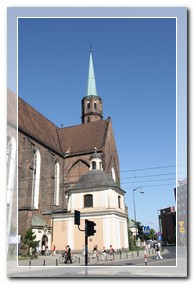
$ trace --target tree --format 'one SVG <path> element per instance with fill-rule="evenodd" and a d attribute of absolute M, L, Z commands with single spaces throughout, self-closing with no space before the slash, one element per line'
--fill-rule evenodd
<path fill-rule="evenodd" d="M 23 253 L 21 254 L 27 254 L 29 250 L 30 246 L 31 247 L 34 249 L 39 245 L 39 241 L 34 240 L 36 239 L 36 235 L 33 231 L 31 227 L 30 229 L 26 231 L 28 232 L 26 232 L 24 237 L 22 237 L 21 244 L 21 249 Z"/>

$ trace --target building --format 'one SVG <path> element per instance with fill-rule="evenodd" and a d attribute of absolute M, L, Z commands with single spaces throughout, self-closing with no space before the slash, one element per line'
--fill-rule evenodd
<path fill-rule="evenodd" d="M 181 181 L 178 181 L 178 185 L 177 188 L 174 189 L 176 198 L 177 200 L 177 245 L 187 245 L 187 202 L 187 178 Z"/>
<path fill-rule="evenodd" d="M 110 220 L 122 217 L 122 221 L 117 229 L 121 230 L 120 241 L 109 239 L 117 246 L 127 246 L 125 222 L 127 215 L 125 211 L 124 191 L 119 188 L 120 181 L 119 168 L 119 162 L 112 125 L 111 118 L 103 119 L 103 107 L 102 100 L 97 93 L 92 54 L 91 50 L 90 53 L 88 79 L 88 86 L 86 94 L 81 103 L 82 107 L 82 111 L 81 124 L 63 128 L 59 128 L 31 106 L 20 98 L 18 100 L 18 229 L 20 235 L 24 235 L 28 228 L 32 227 L 36 234 L 40 247 L 44 244 L 51 248 L 54 237 L 56 246 L 59 247 L 62 240 L 56 239 L 57 223 L 61 217 L 61 232 L 67 233 L 71 236 L 73 228 L 72 218 L 74 209 L 79 209 L 84 213 L 83 217 L 98 217 L 99 228 L 103 224 L 102 218 L 106 219 L 106 225 Z M 101 175 L 108 183 L 104 185 L 100 184 L 93 184 L 92 188 L 88 189 L 88 184 L 89 180 L 84 184 L 84 188 L 80 188 L 80 184 L 83 178 L 89 177 L 90 174 L 97 169 L 97 161 L 94 157 L 100 155 L 100 167 L 94 174 L 98 182 Z M 82 190 L 89 196 L 93 195 L 93 206 L 83 206 L 83 202 L 84 196 Z M 108 209 L 105 204 L 107 201 L 103 200 L 104 204 L 97 202 L 108 193 L 108 199 L 112 207 Z M 75 240 L 72 244 L 74 248 L 80 248 Z M 71 225 L 66 226 L 66 221 Z M 119 238 L 116 233 L 115 238 Z M 63 241 L 69 241 L 68 238 Z M 110 216 L 109 220 L 106 216 Z"/>
<path fill-rule="evenodd" d="M 176 214 L 175 207 L 173 206 L 171 207 L 165 208 L 160 210 L 159 213 L 159 223 L 160 231 L 162 234 L 162 241 L 166 244 L 176 244 Z"/>
<path fill-rule="evenodd" d="M 92 251 L 93 247 L 97 245 L 100 250 L 104 247 L 108 249 L 111 245 L 117 249 L 121 249 L 128 248 L 128 238 L 127 217 L 124 196 L 125 192 L 118 186 L 110 175 L 103 170 L 102 165 L 101 154 L 97 153 L 91 154 L 90 163 L 90 171 L 83 175 L 76 184 L 66 192 L 67 196 L 67 214 L 56 213 L 52 215 L 53 227 L 53 241 L 59 250 L 63 250 L 65 244 L 69 244 L 73 250 L 80 251 L 85 243 L 85 235 L 83 231 L 85 228 L 85 219 L 96 222 L 96 235 L 89 237 L 88 250 Z M 81 223 L 80 227 L 74 225 L 74 211 L 77 210 L 81 212 Z"/>

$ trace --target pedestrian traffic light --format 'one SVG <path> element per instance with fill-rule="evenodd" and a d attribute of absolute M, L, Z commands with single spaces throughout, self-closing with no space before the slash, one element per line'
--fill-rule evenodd
<path fill-rule="evenodd" d="M 86 220 L 85 221 L 85 235 L 87 236 L 91 236 L 95 234 L 96 232 L 96 230 L 94 228 L 96 225 L 97 224 L 92 221 Z"/>
<path fill-rule="evenodd" d="M 75 210 L 74 213 L 74 224 L 76 225 L 80 225 L 80 211 Z"/>

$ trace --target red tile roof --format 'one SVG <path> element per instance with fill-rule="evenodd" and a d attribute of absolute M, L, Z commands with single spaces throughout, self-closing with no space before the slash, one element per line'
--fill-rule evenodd
<path fill-rule="evenodd" d="M 101 121 L 92 122 L 87 124 L 83 124 L 65 128 L 61 129 L 58 129 L 59 137 L 61 145 L 61 147 L 64 153 L 68 152 L 70 154 L 83 153 L 90 152 L 94 151 L 94 148 L 101 149 L 104 145 L 104 144 L 106 137 L 109 121 L 110 120 L 99 120 Z"/>
<path fill-rule="evenodd" d="M 104 145 L 107 133 L 108 126 L 110 121 L 110 119 L 98 121 L 86 124 L 82 124 L 74 126 L 63 128 L 59 128 L 45 117 L 24 101 L 20 98 L 18 98 L 18 128 L 24 132 L 47 146 L 55 151 L 60 154 L 64 154 L 68 151 L 69 155 L 91 152 L 95 149 L 93 148 L 101 149 Z"/>
<path fill-rule="evenodd" d="M 44 144 L 55 151 L 60 154 L 62 154 L 62 152 L 60 148 L 59 142 L 57 134 L 57 126 L 50 121 L 45 117 L 24 101 L 20 98 L 18 98 L 18 129 L 21 130 L 27 134 L 31 136 L 40 142 Z"/>

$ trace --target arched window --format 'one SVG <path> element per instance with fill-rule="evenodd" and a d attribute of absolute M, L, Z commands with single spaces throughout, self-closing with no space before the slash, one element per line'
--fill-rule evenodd
<path fill-rule="evenodd" d="M 84 207 L 93 207 L 93 196 L 90 194 L 88 194 L 84 196 Z"/>
<path fill-rule="evenodd" d="M 14 137 L 12 137 L 8 136 L 7 139 L 7 204 L 10 204 L 11 202 L 14 185 L 15 174 L 16 154 L 16 141 Z"/>
<path fill-rule="evenodd" d="M 112 166 L 111 172 L 112 170 L 112 177 L 115 182 L 116 182 L 116 176 L 114 168 Z"/>
<path fill-rule="evenodd" d="M 88 116 L 87 118 L 87 123 L 91 122 L 90 121 L 90 118 Z"/>
<path fill-rule="evenodd" d="M 97 104 L 95 100 L 94 103 L 94 109 L 97 109 Z"/>
<path fill-rule="evenodd" d="M 91 102 L 87 101 L 87 109 L 90 109 L 90 103 Z"/>
<path fill-rule="evenodd" d="M 56 161 L 55 164 L 55 168 L 54 183 L 54 205 L 59 206 L 59 193 L 60 177 L 60 166 L 58 161 Z"/>
<path fill-rule="evenodd" d="M 37 147 L 36 149 L 35 147 L 33 155 L 32 168 L 32 195 L 31 204 L 34 208 L 38 209 L 39 198 L 39 194 L 40 176 L 40 168 L 41 160 L 40 153 Z"/>

